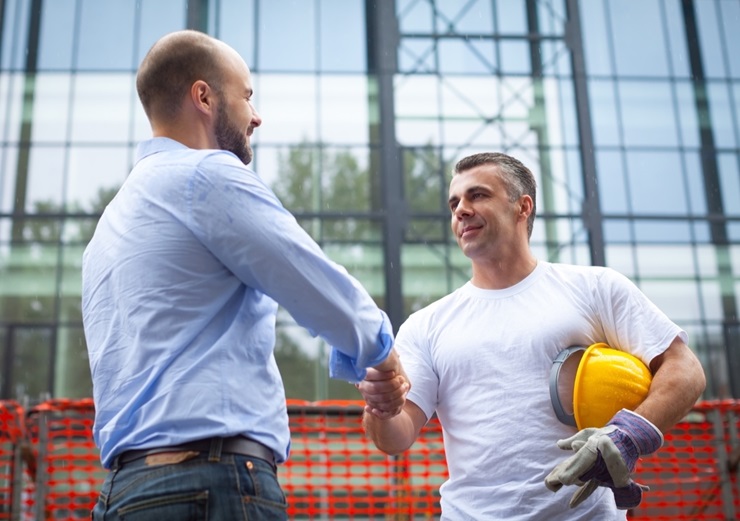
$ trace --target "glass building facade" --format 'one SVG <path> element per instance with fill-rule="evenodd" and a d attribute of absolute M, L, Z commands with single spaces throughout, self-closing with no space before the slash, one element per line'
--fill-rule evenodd
<path fill-rule="evenodd" d="M 709 380 L 705 398 L 740 397 L 740 29 L 740 2 L 733 0 L 0 0 L 0 397 L 83 397 L 92 395 L 80 310 L 80 259 L 102 210 L 128 175 L 137 143 L 151 134 L 134 88 L 137 65 L 157 38 L 170 31 L 191 27 L 218 37 L 239 51 L 252 69 L 256 107 L 265 121 L 253 137 L 256 169 L 326 252 L 358 277 L 398 327 L 408 314 L 462 285 L 470 277 L 468 260 L 460 253 L 450 233 L 447 188 L 452 165 L 463 156 L 480 151 L 504 151 L 521 159 L 536 175 L 539 189 L 532 247 L 538 258 L 556 262 L 607 265 L 627 275 L 668 315 L 687 330 Z M 309 400 L 359 397 L 352 385 L 327 379 L 327 347 L 281 313 L 276 352 L 289 397 Z"/>

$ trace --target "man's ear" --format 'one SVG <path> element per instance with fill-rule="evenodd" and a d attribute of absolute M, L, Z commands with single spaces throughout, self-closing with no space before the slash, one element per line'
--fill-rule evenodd
<path fill-rule="evenodd" d="M 215 112 L 215 99 L 214 92 L 206 82 L 202 80 L 197 80 L 192 85 L 190 91 L 190 100 L 196 110 L 202 113 L 210 115 Z"/>
<path fill-rule="evenodd" d="M 522 217 L 526 220 L 531 214 L 533 210 L 534 206 L 533 200 L 532 200 L 531 196 L 525 194 L 521 196 L 519 200 L 520 208 L 519 212 Z"/>

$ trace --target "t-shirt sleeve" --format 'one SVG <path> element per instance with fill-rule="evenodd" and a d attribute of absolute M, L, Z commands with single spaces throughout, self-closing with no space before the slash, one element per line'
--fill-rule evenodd
<path fill-rule="evenodd" d="M 657 356 L 664 352 L 677 336 L 688 345 L 688 334 L 668 318 L 630 279 L 613 269 L 605 268 L 601 274 L 597 290 L 597 302 L 608 345 L 628 352 L 639 358 L 647 365 Z"/>
<path fill-rule="evenodd" d="M 437 406 L 439 379 L 434 367 L 430 349 L 428 317 L 422 312 L 418 312 L 409 317 L 399 329 L 396 339 L 395 347 L 399 355 L 404 369 L 411 383 L 411 388 L 407 398 L 421 408 L 428 421 L 433 415 Z"/>

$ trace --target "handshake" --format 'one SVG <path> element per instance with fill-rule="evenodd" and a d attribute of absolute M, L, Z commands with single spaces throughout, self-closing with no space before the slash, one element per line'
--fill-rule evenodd
<path fill-rule="evenodd" d="M 573 455 L 555 467 L 545 479 L 545 486 L 556 493 L 563 485 L 575 485 L 579 487 L 570 500 L 570 506 L 575 507 L 585 500 L 597 487 L 604 486 L 613 490 L 617 507 L 624 510 L 636 507 L 642 501 L 642 495 L 648 488 L 633 481 L 631 475 L 640 456 L 650 454 L 658 450 L 663 444 L 663 436 L 659 429 L 640 415 L 626 409 L 621 409 L 604 428 L 586 428 L 569 438 L 557 441 L 560 449 L 576 451 Z"/>
<path fill-rule="evenodd" d="M 364 380 L 356 384 L 365 401 L 365 412 L 373 415 L 382 420 L 390 419 L 400 414 L 406 401 L 406 397 L 411 386 L 408 378 L 402 366 L 397 352 L 393 349 L 385 360 L 375 367 L 368 369 Z"/>

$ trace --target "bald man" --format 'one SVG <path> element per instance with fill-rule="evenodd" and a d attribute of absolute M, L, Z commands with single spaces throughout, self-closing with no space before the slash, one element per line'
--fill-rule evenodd
<path fill-rule="evenodd" d="M 83 257 L 83 317 L 92 377 L 96 412 L 94 435 L 104 467 L 111 469 L 93 512 L 93 520 L 114 520 L 135 515 L 140 519 L 286 519 L 286 499 L 276 477 L 276 466 L 288 459 L 290 437 L 283 382 L 274 358 L 276 312 L 280 304 L 298 323 L 331 345 L 330 376 L 358 383 L 370 367 L 398 380 L 395 392 L 385 397 L 375 413 L 389 419 L 401 411 L 409 387 L 394 349 L 391 323 L 360 284 L 323 253 L 255 172 L 247 167 L 253 157 L 249 138 L 262 121 L 252 102 L 253 90 L 249 68 L 237 52 L 224 43 L 197 31 L 179 31 L 160 38 L 146 55 L 137 74 L 137 89 L 154 136 L 139 145 L 135 164 L 125 183 L 103 214 Z"/>

